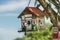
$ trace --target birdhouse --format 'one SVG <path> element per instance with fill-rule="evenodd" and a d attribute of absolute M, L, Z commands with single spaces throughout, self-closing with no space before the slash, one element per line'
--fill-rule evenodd
<path fill-rule="evenodd" d="M 35 7 L 26 7 L 22 13 L 17 17 L 22 19 L 21 20 L 22 30 L 26 30 L 24 29 L 29 30 L 36 30 L 41 28 L 44 29 L 45 27 L 45 21 L 44 16 L 46 16 L 46 14 L 42 11 L 38 9 Z"/>

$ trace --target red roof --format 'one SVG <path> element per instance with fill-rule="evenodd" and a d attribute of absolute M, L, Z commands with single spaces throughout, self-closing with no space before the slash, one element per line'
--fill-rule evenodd
<path fill-rule="evenodd" d="M 44 12 L 40 10 L 35 7 L 26 7 L 28 10 L 39 16 L 46 16 L 46 12 L 45 14 Z"/>
<path fill-rule="evenodd" d="M 35 7 L 27 7 L 24 9 L 33 13 L 38 16 L 46 16 L 46 12 L 45 14 L 44 12 L 40 10 Z M 21 15 L 18 16 L 18 17 L 19 18 Z"/>

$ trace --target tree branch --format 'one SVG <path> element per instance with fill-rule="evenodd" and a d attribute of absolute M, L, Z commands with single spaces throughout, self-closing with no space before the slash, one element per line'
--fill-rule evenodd
<path fill-rule="evenodd" d="M 57 16 L 56 18 L 57 14 L 51 7 L 48 3 L 47 4 L 45 0 L 37 0 L 43 7 L 44 8 L 46 12 L 49 16 L 50 17 L 53 24 L 57 25 Z"/>

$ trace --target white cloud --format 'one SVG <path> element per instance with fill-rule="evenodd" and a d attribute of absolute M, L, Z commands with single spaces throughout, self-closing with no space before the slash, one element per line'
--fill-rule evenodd
<path fill-rule="evenodd" d="M 0 16 L 18 16 L 20 14 L 14 13 L 7 13 L 3 14 L 0 14 Z"/>
<path fill-rule="evenodd" d="M 0 5 L 0 12 L 8 11 L 15 10 L 19 8 L 23 7 L 27 5 L 27 1 L 21 1 L 23 2 L 18 1 L 20 2 L 12 1 L 14 2 L 10 2 L 6 4 Z"/>
<path fill-rule="evenodd" d="M 10 13 L 9 14 L 5 14 L 5 16 L 18 16 L 18 14 Z"/>
<path fill-rule="evenodd" d="M 0 40 L 12 40 L 18 37 L 23 37 L 24 34 L 22 33 L 19 34 L 16 30 L 11 30 L 4 28 L 0 28 Z"/>

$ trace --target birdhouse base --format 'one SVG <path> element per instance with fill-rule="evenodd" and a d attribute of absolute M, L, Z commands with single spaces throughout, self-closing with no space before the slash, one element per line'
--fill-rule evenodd
<path fill-rule="evenodd" d="M 36 31 L 38 30 L 27 30 L 26 32 L 29 32 Z M 18 29 L 18 32 L 24 32 L 26 31 L 24 31 L 20 30 L 20 31 Z"/>

